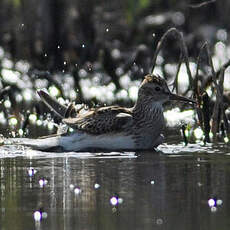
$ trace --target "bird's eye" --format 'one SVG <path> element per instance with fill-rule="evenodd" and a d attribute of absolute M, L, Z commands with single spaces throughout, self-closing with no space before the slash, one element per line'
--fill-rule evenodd
<path fill-rule="evenodd" d="M 156 86 L 155 89 L 155 91 L 160 91 L 160 87 Z"/>

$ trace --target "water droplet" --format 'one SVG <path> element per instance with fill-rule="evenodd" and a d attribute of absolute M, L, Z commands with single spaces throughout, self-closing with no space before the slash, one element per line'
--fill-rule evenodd
<path fill-rule="evenodd" d="M 1 72 L 2 77 L 5 82 L 14 84 L 19 80 L 20 74 L 19 72 L 6 69 L 2 69 Z M 9 66 L 11 65 L 8 61 L 7 65 Z"/>
<path fill-rule="evenodd" d="M 123 198 L 118 198 L 118 203 L 121 204 L 123 203 Z"/>
<path fill-rule="evenodd" d="M 75 130 L 73 128 L 69 128 L 69 132 L 73 132 Z"/>
<path fill-rule="evenodd" d="M 5 100 L 4 103 L 4 107 L 8 109 L 9 108 L 11 107 L 11 102 L 9 100 Z"/>
<path fill-rule="evenodd" d="M 117 211 L 116 207 L 113 207 L 112 210 L 113 214 L 114 213 Z"/>
<path fill-rule="evenodd" d="M 222 41 L 226 41 L 227 39 L 227 35 L 228 37 L 227 31 L 224 29 L 219 29 L 217 32 L 216 36 L 218 40 Z"/>
<path fill-rule="evenodd" d="M 49 215 L 45 212 L 42 212 L 42 219 L 46 219 L 48 216 Z"/>
<path fill-rule="evenodd" d="M 120 67 L 118 67 L 118 69 L 117 67 L 115 71 L 117 75 L 122 76 L 120 75 L 124 74 L 124 70 Z"/>
<path fill-rule="evenodd" d="M 4 136 L 1 134 L 0 135 L 0 145 L 3 145 L 5 140 Z"/>
<path fill-rule="evenodd" d="M 48 89 L 49 92 L 52 97 L 56 97 L 60 95 L 60 90 L 55 86 L 50 86 Z"/>
<path fill-rule="evenodd" d="M 217 207 L 213 207 L 215 206 L 211 207 L 211 212 L 216 212 L 217 211 Z"/>
<path fill-rule="evenodd" d="M 34 92 L 30 89 L 28 88 L 27 88 L 22 91 L 23 99 L 26 101 L 32 101 Z"/>
<path fill-rule="evenodd" d="M 37 173 L 37 170 L 32 167 L 31 167 L 27 170 L 28 172 L 28 176 L 32 177 L 33 176 Z"/>
<path fill-rule="evenodd" d="M 15 131 L 13 131 L 9 134 L 14 138 L 16 137 L 16 135 Z"/>
<path fill-rule="evenodd" d="M 197 128 L 194 130 L 194 134 L 197 139 L 201 139 L 203 136 L 203 132 L 201 128 Z"/>
<path fill-rule="evenodd" d="M 100 184 L 96 183 L 94 185 L 95 190 L 96 189 L 100 188 Z"/>
<path fill-rule="evenodd" d="M 33 215 L 34 216 L 34 220 L 37 222 L 39 222 L 43 219 L 46 219 L 48 216 L 49 215 L 45 212 L 43 212 L 39 210 L 40 211 L 35 211 Z"/>
<path fill-rule="evenodd" d="M 210 207 L 214 207 L 216 205 L 216 201 L 212 198 L 208 200 L 208 204 Z"/>
<path fill-rule="evenodd" d="M 29 117 L 29 121 L 33 124 L 35 124 L 37 119 L 37 115 L 35 114 L 30 114 Z"/>
<path fill-rule="evenodd" d="M 45 186 L 48 182 L 48 180 L 44 179 L 40 179 L 39 182 L 39 184 L 41 188 Z"/>
<path fill-rule="evenodd" d="M 159 217 L 156 221 L 157 226 L 158 225 L 162 225 L 163 224 L 163 220 L 160 218 Z"/>
<path fill-rule="evenodd" d="M 120 50 L 115 48 L 115 49 L 112 50 L 111 54 L 114 59 L 117 59 L 121 57 L 121 53 Z"/>
<path fill-rule="evenodd" d="M 224 142 L 227 143 L 229 142 L 229 138 L 228 137 L 224 137 Z"/>
<path fill-rule="evenodd" d="M 72 191 L 74 189 L 74 185 L 72 184 L 69 185 L 69 186 Z"/>
<path fill-rule="evenodd" d="M 13 117 L 9 119 L 9 125 L 12 126 L 16 126 L 18 122 L 16 118 L 14 117 Z"/>
<path fill-rule="evenodd" d="M 190 136 L 190 133 L 188 129 L 186 129 L 185 132 L 185 136 L 188 137 Z"/>
<path fill-rule="evenodd" d="M 15 98 L 17 102 L 22 102 L 23 98 L 21 94 L 16 94 L 16 98 Z"/>
<path fill-rule="evenodd" d="M 18 132 L 19 136 L 21 136 L 22 137 L 24 133 L 25 132 L 21 129 L 19 129 Z"/>
<path fill-rule="evenodd" d="M 203 185 L 201 184 L 203 183 L 199 182 L 196 184 L 200 187 Z"/>
<path fill-rule="evenodd" d="M 81 193 L 81 189 L 77 187 L 74 189 L 74 193 L 77 195 L 79 195 Z"/>
<path fill-rule="evenodd" d="M 136 86 L 131 86 L 128 91 L 129 95 L 130 98 L 134 101 L 138 100 L 137 99 L 138 91 L 138 87 Z"/>
<path fill-rule="evenodd" d="M 41 126 L 42 124 L 42 122 L 39 118 L 36 123 L 38 125 L 36 126 Z"/>
<path fill-rule="evenodd" d="M 80 69 L 79 72 L 79 77 L 83 78 L 87 76 L 87 71 L 84 69 Z"/>
<path fill-rule="evenodd" d="M 37 221 L 41 221 L 42 217 L 42 215 L 40 211 L 35 211 L 33 215 L 34 216 L 34 220 Z"/>
<path fill-rule="evenodd" d="M 180 25 L 184 24 L 185 20 L 185 17 L 183 13 L 179 12 L 175 12 L 172 17 L 172 20 L 174 24 L 179 25 Z"/>
<path fill-rule="evenodd" d="M 111 205 L 116 206 L 118 203 L 118 198 L 114 196 L 110 198 L 110 201 Z"/>
<path fill-rule="evenodd" d="M 217 205 L 219 206 L 223 204 L 223 201 L 220 199 L 219 198 L 216 202 Z"/>
<path fill-rule="evenodd" d="M 47 126 L 48 130 L 53 130 L 55 126 L 56 125 L 52 122 L 48 122 Z"/>

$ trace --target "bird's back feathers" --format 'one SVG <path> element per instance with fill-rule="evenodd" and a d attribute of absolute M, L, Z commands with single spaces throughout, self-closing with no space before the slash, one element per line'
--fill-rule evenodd
<path fill-rule="evenodd" d="M 97 135 L 107 133 L 122 132 L 128 124 L 130 126 L 133 121 L 132 113 L 131 109 L 124 108 L 116 106 L 111 106 L 109 107 L 96 108 L 84 114 L 80 114 L 75 118 L 69 118 L 63 119 L 63 122 L 74 129 L 84 131 L 91 134 L 95 134 Z"/>

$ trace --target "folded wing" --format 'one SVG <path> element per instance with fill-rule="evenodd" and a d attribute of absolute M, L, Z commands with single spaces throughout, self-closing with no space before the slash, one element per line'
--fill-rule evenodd
<path fill-rule="evenodd" d="M 74 129 L 84 131 L 88 133 L 97 135 L 114 132 L 120 132 L 124 131 L 127 126 L 131 127 L 130 126 L 133 121 L 132 113 L 130 109 L 120 107 L 116 106 L 112 106 L 110 107 L 104 107 L 92 110 L 83 115 L 77 114 L 79 115 L 75 118 L 69 118 L 63 119 L 63 122 Z"/>

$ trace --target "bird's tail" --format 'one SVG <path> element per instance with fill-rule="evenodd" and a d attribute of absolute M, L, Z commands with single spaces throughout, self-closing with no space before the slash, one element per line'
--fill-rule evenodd
<path fill-rule="evenodd" d="M 17 145 L 26 146 L 36 150 L 47 151 L 61 151 L 63 150 L 61 145 L 60 144 L 60 140 L 61 136 L 59 135 L 52 135 L 44 137 L 35 139 L 25 138 L 12 138 L 8 139 L 5 141 L 5 145 Z"/>
<path fill-rule="evenodd" d="M 59 103 L 56 99 L 52 98 L 50 95 L 43 90 L 38 90 L 37 92 L 40 97 L 42 100 L 47 106 L 50 110 L 55 112 L 55 114 L 62 118 L 66 118 L 76 116 L 76 112 L 77 113 L 72 103 L 68 107 Z"/>

